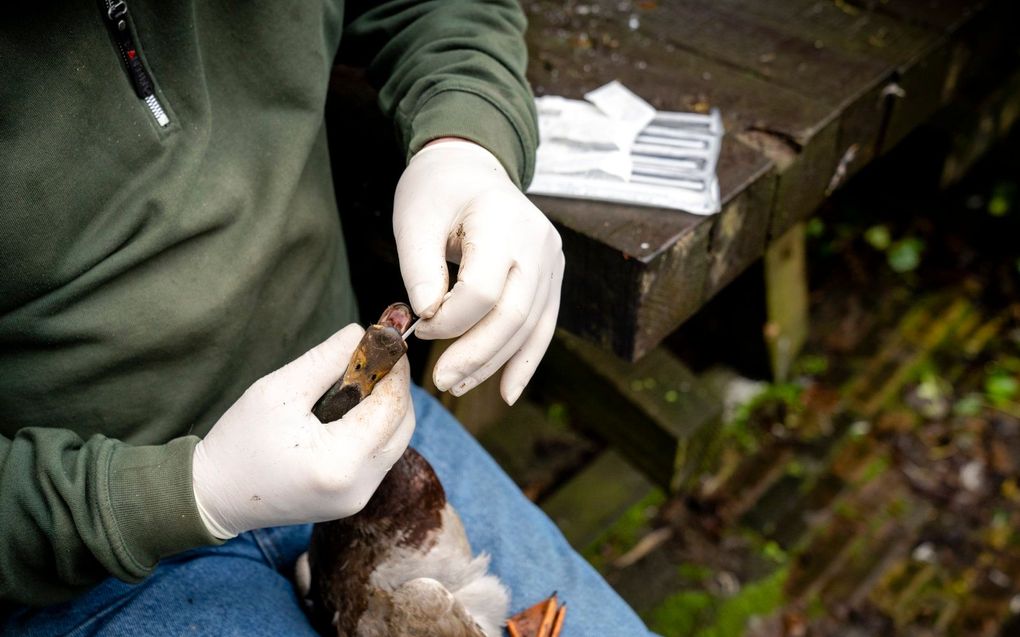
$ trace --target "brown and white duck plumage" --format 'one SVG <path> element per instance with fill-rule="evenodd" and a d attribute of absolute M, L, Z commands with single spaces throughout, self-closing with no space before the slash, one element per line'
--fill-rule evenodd
<path fill-rule="evenodd" d="M 458 514 L 447 501 L 441 484 L 429 462 L 410 447 L 387 475 L 364 509 L 352 517 L 314 525 L 309 551 L 298 560 L 296 577 L 299 591 L 305 600 L 313 625 L 321 634 L 342 637 L 499 637 L 509 611 L 509 592 L 489 570 L 488 555 L 474 556 Z M 355 352 L 343 378 L 321 398 L 312 411 L 325 423 L 340 417 L 364 398 L 407 349 L 402 336 L 411 321 L 410 309 L 404 304 L 393 304 L 383 314 L 378 324 L 369 327 Z"/>

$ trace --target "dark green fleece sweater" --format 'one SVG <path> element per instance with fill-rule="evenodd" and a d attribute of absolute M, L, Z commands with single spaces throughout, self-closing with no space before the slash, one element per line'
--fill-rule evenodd
<path fill-rule="evenodd" d="M 134 582 L 146 576 L 164 556 L 213 541 L 198 516 L 190 480 L 193 445 L 253 381 L 319 342 L 355 317 L 325 138 L 323 108 L 335 54 L 365 66 L 409 156 L 432 138 L 450 135 L 469 138 L 492 150 L 520 182 L 528 180 L 536 137 L 532 102 L 524 77 L 523 16 L 515 0 L 347 2 L 180 2 L 112 1 L 20 3 L 9 9 L 0 30 L 0 536 L 0 601 L 16 604 L 48 604 L 70 598 L 110 575 Z"/>

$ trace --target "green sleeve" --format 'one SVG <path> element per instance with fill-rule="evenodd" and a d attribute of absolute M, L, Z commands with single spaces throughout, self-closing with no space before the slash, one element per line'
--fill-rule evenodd
<path fill-rule="evenodd" d="M 517 0 L 403 0 L 375 1 L 349 1 L 340 52 L 341 61 L 368 67 L 368 77 L 379 90 L 379 103 L 385 114 L 393 120 L 408 158 L 433 138 L 448 136 L 462 137 L 478 143 L 498 157 L 518 186 L 527 186 L 534 171 L 534 151 L 538 142 L 535 106 L 525 76 L 527 53 L 523 35 L 527 23 Z"/>
<path fill-rule="evenodd" d="M 198 515 L 191 483 L 191 457 L 198 437 L 183 437 L 159 446 L 133 446 L 97 435 L 86 441 L 67 429 L 28 428 L 18 431 L 13 439 L 0 437 L 0 600 L 8 603 L 32 605 L 52 604 L 71 598 L 111 575 L 127 581 L 138 581 L 150 573 L 160 558 L 196 546 L 215 543 Z"/>

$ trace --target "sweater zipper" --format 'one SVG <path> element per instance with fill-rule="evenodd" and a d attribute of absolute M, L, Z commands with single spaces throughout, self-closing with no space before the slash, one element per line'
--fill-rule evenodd
<path fill-rule="evenodd" d="M 170 121 L 156 94 L 151 75 L 141 60 L 135 38 L 128 20 L 128 7 L 125 0 L 105 0 L 106 12 L 105 16 L 125 69 L 136 95 L 144 102 L 154 119 L 160 127 L 167 127 Z"/>

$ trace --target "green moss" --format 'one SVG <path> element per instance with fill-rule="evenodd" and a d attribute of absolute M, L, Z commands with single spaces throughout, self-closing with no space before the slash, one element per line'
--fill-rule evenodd
<path fill-rule="evenodd" d="M 768 540 L 762 547 L 762 552 L 765 557 L 779 565 L 787 564 L 788 558 L 786 551 L 782 549 L 778 543 L 772 540 Z"/>
<path fill-rule="evenodd" d="M 1017 188 L 1016 184 L 1003 182 L 996 185 L 989 200 L 987 208 L 989 214 L 996 217 L 1001 217 L 1007 215 L 1013 207 L 1013 203 L 1017 196 Z"/>
<path fill-rule="evenodd" d="M 820 218 L 814 217 L 808 221 L 806 228 L 806 233 L 809 238 L 819 238 L 825 233 L 825 224 Z"/>
<path fill-rule="evenodd" d="M 569 426 L 570 422 L 569 412 L 566 404 L 559 402 L 555 402 L 548 405 L 546 415 L 549 422 L 562 427 Z"/>
<path fill-rule="evenodd" d="M 1020 381 L 1009 372 L 1000 370 L 995 370 L 986 377 L 984 385 L 985 394 L 992 403 L 997 406 L 1002 406 L 1008 403 L 1020 393 Z"/>
<path fill-rule="evenodd" d="M 713 571 L 708 567 L 693 563 L 684 563 L 677 567 L 678 574 L 684 580 L 693 583 L 701 583 L 706 581 L 713 576 Z"/>
<path fill-rule="evenodd" d="M 861 517 L 860 512 L 853 503 L 847 500 L 841 500 L 832 507 L 832 510 L 835 514 L 848 520 L 856 520 Z"/>
<path fill-rule="evenodd" d="M 858 484 L 865 484 L 870 482 L 885 472 L 889 466 L 889 460 L 883 456 L 877 456 L 871 460 L 862 472 Z"/>
<path fill-rule="evenodd" d="M 806 611 L 807 617 L 811 620 L 818 620 L 826 614 L 826 608 L 820 596 L 816 592 L 809 597 L 806 606 Z"/>
<path fill-rule="evenodd" d="M 905 497 L 898 497 L 891 502 L 890 502 L 887 508 L 887 511 L 891 517 L 899 519 L 904 517 L 910 509 L 908 502 Z"/>
<path fill-rule="evenodd" d="M 785 474 L 796 478 L 803 478 L 807 473 L 807 468 L 803 462 L 798 459 L 794 459 L 787 463 L 785 467 Z"/>
<path fill-rule="evenodd" d="M 763 579 L 746 585 L 735 595 L 725 598 L 719 598 L 703 591 L 682 591 L 671 596 L 651 612 L 648 617 L 650 628 L 666 637 L 739 637 L 744 634 L 748 622 L 752 617 L 769 615 L 781 607 L 784 601 L 784 588 L 788 574 L 788 570 L 784 568 Z"/>
<path fill-rule="evenodd" d="M 959 399 L 953 406 L 953 411 L 956 415 L 966 417 L 975 416 L 981 412 L 984 404 L 981 395 L 975 393 L 971 393 Z"/>
<path fill-rule="evenodd" d="M 654 489 L 650 493 L 628 509 L 590 545 L 582 551 L 582 555 L 598 570 L 604 570 L 607 560 L 614 559 L 634 546 L 648 528 L 649 523 L 666 499 L 665 491 Z"/>
<path fill-rule="evenodd" d="M 733 419 L 722 428 L 722 439 L 734 441 L 745 451 L 751 453 L 757 450 L 759 445 L 757 435 L 752 431 L 751 422 L 755 414 L 761 410 L 777 403 L 784 404 L 791 413 L 799 413 L 803 408 L 801 397 L 804 387 L 795 383 L 781 383 L 767 386 L 757 395 L 738 409 Z"/>
<path fill-rule="evenodd" d="M 805 354 L 798 359 L 794 366 L 794 370 L 797 374 L 815 377 L 824 374 L 829 368 L 829 363 L 828 358 L 823 355 Z"/>
<path fill-rule="evenodd" d="M 715 598 L 707 592 L 701 591 L 682 591 L 671 596 L 651 612 L 648 621 L 651 629 L 666 637 L 687 637 L 695 634 L 697 630 L 712 620 L 716 604 Z M 697 634 L 701 635 L 700 630 Z"/>

